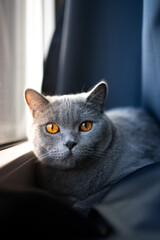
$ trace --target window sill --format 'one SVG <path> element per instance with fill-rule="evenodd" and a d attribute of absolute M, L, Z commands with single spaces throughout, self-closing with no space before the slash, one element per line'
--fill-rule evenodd
<path fill-rule="evenodd" d="M 35 188 L 35 178 L 34 165 L 37 160 L 37 159 L 32 150 L 30 143 L 26 141 L 26 142 L 22 143 L 10 148 L 3 150 L 0 151 L 0 188 L 5 189 L 22 189 Z"/>
<path fill-rule="evenodd" d="M 32 148 L 29 142 L 27 141 L 25 142 L 12 147 L 6 148 L 8 149 L 2 150 L 0 152 L 0 168 L 4 167 L 7 164 L 18 158 L 23 155 L 27 153 L 28 152 L 32 151 Z"/>

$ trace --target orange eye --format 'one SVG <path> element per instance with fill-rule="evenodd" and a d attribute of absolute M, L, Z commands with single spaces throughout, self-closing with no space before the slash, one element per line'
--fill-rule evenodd
<path fill-rule="evenodd" d="M 54 123 L 49 123 L 46 125 L 46 129 L 48 133 L 55 134 L 58 132 L 60 131 L 58 130 L 60 130 L 58 125 Z"/>
<path fill-rule="evenodd" d="M 92 126 L 92 122 L 90 121 L 87 121 L 83 122 L 80 126 L 80 131 L 86 132 L 90 130 L 91 130 Z"/>

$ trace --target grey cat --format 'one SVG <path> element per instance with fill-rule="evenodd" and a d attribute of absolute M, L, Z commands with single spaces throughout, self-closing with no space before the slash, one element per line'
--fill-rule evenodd
<path fill-rule="evenodd" d="M 35 153 L 39 160 L 38 169 L 38 180 L 43 187 L 53 193 L 56 198 L 67 202 L 77 209 L 82 210 L 85 214 L 95 204 L 99 202 L 109 187 L 127 175 L 140 168 L 160 160 L 160 128 L 152 117 L 142 109 L 128 108 L 115 109 L 105 112 L 104 108 L 108 87 L 105 81 L 101 81 L 92 89 L 88 92 L 78 94 L 46 97 L 31 89 L 27 89 L 25 93 L 26 101 L 32 113 L 33 121 L 29 137 L 33 145 Z"/>

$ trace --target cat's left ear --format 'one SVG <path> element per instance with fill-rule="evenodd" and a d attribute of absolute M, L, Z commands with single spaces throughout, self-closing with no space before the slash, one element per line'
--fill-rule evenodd
<path fill-rule="evenodd" d="M 108 92 L 108 86 L 106 82 L 104 81 L 99 82 L 92 90 L 87 93 L 89 94 L 87 98 L 87 102 L 86 100 L 87 105 L 93 105 L 97 107 L 97 111 L 98 109 L 102 112 L 103 112 L 105 104 L 105 102 Z"/>
<path fill-rule="evenodd" d="M 42 95 L 36 91 L 32 89 L 26 89 L 25 94 L 25 98 L 28 105 L 32 113 L 32 116 L 35 117 L 36 112 L 39 112 L 43 110 L 49 103 L 49 101 Z"/>

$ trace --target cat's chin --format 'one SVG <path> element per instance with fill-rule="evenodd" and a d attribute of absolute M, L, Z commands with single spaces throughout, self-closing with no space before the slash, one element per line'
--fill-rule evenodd
<path fill-rule="evenodd" d="M 49 159 L 49 158 L 41 160 L 39 157 L 40 162 L 41 162 L 48 166 L 49 167 L 56 169 L 64 170 L 75 169 L 80 169 L 87 168 L 89 165 L 90 167 L 91 159 L 88 158 L 90 157 L 83 159 L 85 158 L 80 158 L 76 157 L 71 154 L 69 155 L 68 155 L 61 157 L 57 159 Z M 94 162 L 92 158 L 92 165 L 93 163 Z"/>
<path fill-rule="evenodd" d="M 62 156 L 58 158 L 49 158 L 43 159 L 45 158 L 41 159 L 39 156 L 40 163 L 41 162 L 49 166 L 50 167 L 58 169 L 64 169 L 62 170 L 69 169 L 73 169 L 78 167 L 77 161 L 76 161 L 75 157 L 71 154 L 67 154 L 67 155 L 62 157 Z"/>
<path fill-rule="evenodd" d="M 80 169 L 87 168 L 94 164 L 95 161 L 96 163 L 98 159 L 94 156 L 94 159 L 91 154 L 85 154 L 85 151 L 81 152 L 73 151 L 63 151 L 56 155 L 51 153 L 49 154 L 37 154 L 37 156 L 40 161 L 41 162 L 50 167 L 56 169 L 61 169 L 65 170 L 74 169 Z"/>

